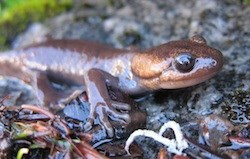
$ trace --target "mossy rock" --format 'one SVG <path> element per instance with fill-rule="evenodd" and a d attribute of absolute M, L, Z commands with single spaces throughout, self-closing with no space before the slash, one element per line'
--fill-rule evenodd
<path fill-rule="evenodd" d="M 1 2 L 0 3 L 5 7 L 2 11 L 0 9 L 0 49 L 3 49 L 7 47 L 12 41 L 15 36 L 19 33 L 25 30 L 28 25 L 32 22 L 42 21 L 43 20 L 49 17 L 51 17 L 70 8 L 72 5 L 72 0 L 18 0 L 9 0 Z"/>

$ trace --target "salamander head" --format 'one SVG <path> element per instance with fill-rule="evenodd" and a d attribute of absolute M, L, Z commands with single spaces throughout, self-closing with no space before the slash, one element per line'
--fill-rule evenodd
<path fill-rule="evenodd" d="M 205 39 L 201 36 L 195 35 L 191 39 L 187 40 L 174 41 L 166 43 L 148 50 L 142 53 L 135 55 L 132 60 L 131 65 L 134 75 L 138 77 L 142 86 L 152 90 L 161 89 L 173 89 L 186 87 L 198 84 L 212 77 L 222 69 L 223 63 L 223 57 L 221 52 L 213 48 L 208 46 Z"/>

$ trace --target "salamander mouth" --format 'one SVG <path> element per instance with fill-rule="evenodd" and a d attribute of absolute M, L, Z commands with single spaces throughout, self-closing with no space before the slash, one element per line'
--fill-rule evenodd
<path fill-rule="evenodd" d="M 141 82 L 143 86 L 152 90 L 161 89 L 175 89 L 187 87 L 195 85 L 203 82 L 209 79 L 215 75 L 219 72 L 222 66 L 222 64 L 216 62 L 214 59 L 210 58 L 202 58 L 197 61 L 197 62 L 194 67 L 190 72 L 185 72 L 187 73 L 180 72 L 172 65 L 161 73 L 158 77 L 154 77 L 149 79 L 141 79 Z"/>
<path fill-rule="evenodd" d="M 211 73 L 210 73 L 206 75 L 201 76 L 198 78 L 192 78 L 180 80 L 164 81 L 161 79 L 159 79 L 160 86 L 159 87 L 163 89 L 175 89 L 188 87 L 199 84 L 211 78 L 216 75 L 218 71 L 216 71 Z"/>
<path fill-rule="evenodd" d="M 215 75 L 217 73 L 218 73 L 222 66 L 222 65 L 212 58 L 205 58 L 201 57 L 196 59 L 196 62 L 193 68 L 193 69 L 188 72 L 181 72 L 173 65 L 163 72 L 159 78 L 159 88 L 166 89 L 175 89 L 180 88 L 187 87 L 201 83 L 209 79 Z"/>

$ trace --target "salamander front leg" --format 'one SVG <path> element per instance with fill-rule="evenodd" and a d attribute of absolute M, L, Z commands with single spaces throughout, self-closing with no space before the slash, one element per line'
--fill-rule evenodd
<path fill-rule="evenodd" d="M 51 83 L 48 78 L 48 76 L 46 72 L 36 71 L 37 87 L 37 91 L 39 100 L 41 100 L 43 104 L 47 106 L 52 106 L 54 110 L 55 109 L 55 105 L 60 106 L 60 100 L 64 99 L 69 95 L 61 91 L 57 91 L 52 87 Z"/>
<path fill-rule="evenodd" d="M 111 100 L 107 88 L 107 84 L 112 85 L 110 86 L 118 88 L 118 78 L 114 77 L 108 73 L 98 69 L 92 69 L 84 76 L 87 89 L 87 92 L 90 104 L 90 112 L 88 121 L 85 125 L 85 130 L 89 130 L 92 126 L 96 117 L 98 118 L 101 124 L 106 130 L 107 133 L 109 137 L 112 137 L 114 134 L 113 128 L 110 123 L 110 119 L 121 122 L 125 123 L 129 123 L 130 121 L 130 116 L 126 113 L 121 113 L 121 111 L 128 111 L 130 110 L 130 106 L 128 104 L 115 101 Z"/>

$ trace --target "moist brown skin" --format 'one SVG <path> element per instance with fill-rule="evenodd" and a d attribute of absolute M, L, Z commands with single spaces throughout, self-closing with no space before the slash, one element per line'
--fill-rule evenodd
<path fill-rule="evenodd" d="M 106 45 L 86 41 L 76 40 L 52 40 L 26 47 L 22 49 L 10 51 L 0 56 L 0 74 L 19 78 L 32 85 L 36 91 L 41 104 L 47 105 L 52 104 L 60 104 L 60 100 L 65 98 L 70 95 L 62 92 L 55 91 L 51 86 L 50 81 L 62 82 L 73 85 L 85 85 L 90 104 L 90 112 L 89 119 L 85 126 L 86 130 L 92 127 L 94 119 L 98 117 L 101 123 L 105 128 L 109 136 L 113 137 L 113 129 L 109 121 L 109 117 L 117 121 L 130 122 L 130 118 L 128 114 L 119 112 L 119 110 L 130 110 L 130 106 L 124 103 L 115 102 L 110 99 L 106 85 L 117 88 L 130 95 L 134 95 L 150 91 L 161 89 L 173 89 L 191 86 L 202 82 L 214 76 L 221 68 L 223 64 L 223 57 L 220 51 L 208 46 L 204 38 L 197 35 L 188 40 L 172 41 L 150 49 L 138 52 L 112 48 Z M 189 60 L 191 64 L 187 64 L 188 70 L 185 65 L 178 65 L 178 58 L 182 59 L 181 62 Z"/>

